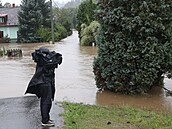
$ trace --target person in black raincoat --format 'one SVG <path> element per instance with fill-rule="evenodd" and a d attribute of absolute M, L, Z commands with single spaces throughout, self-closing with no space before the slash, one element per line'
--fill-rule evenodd
<path fill-rule="evenodd" d="M 62 56 L 60 53 L 56 53 L 55 51 L 50 52 L 47 48 L 42 47 L 32 53 L 32 57 L 34 61 L 34 62 L 38 63 L 36 65 L 36 70 L 34 75 L 30 81 L 29 83 L 26 91 L 25 94 L 29 93 L 34 94 L 36 94 L 37 97 L 40 98 L 40 107 L 42 119 L 42 126 L 54 126 L 54 124 L 50 118 L 50 117 L 49 113 L 52 105 L 52 101 L 54 100 L 55 88 L 55 72 L 54 74 L 55 68 L 57 68 L 62 62 Z"/>

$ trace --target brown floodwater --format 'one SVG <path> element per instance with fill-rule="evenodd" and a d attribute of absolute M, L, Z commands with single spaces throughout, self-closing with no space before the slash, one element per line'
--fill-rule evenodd
<path fill-rule="evenodd" d="M 107 91 L 99 92 L 96 87 L 94 77 L 92 65 L 95 56 L 97 51 L 96 47 L 88 47 L 80 46 L 79 43 L 78 35 L 77 31 L 74 31 L 72 36 L 67 37 L 61 41 L 54 44 L 43 43 L 21 44 L 0 44 L 0 48 L 4 47 L 6 49 L 22 49 L 23 53 L 23 57 L 17 58 L 0 57 L 0 98 L 18 97 L 23 96 L 29 81 L 33 75 L 35 70 L 35 64 L 31 58 L 31 54 L 34 50 L 39 48 L 43 46 L 60 53 L 63 55 L 63 62 L 56 71 L 56 91 L 55 100 L 60 101 L 67 101 L 87 104 L 110 105 L 125 105 L 139 107 L 156 110 L 162 111 L 166 111 L 172 113 L 172 97 L 166 95 L 164 90 L 158 87 L 154 88 L 148 95 L 142 96 L 131 96 L 115 94 Z M 164 83 L 166 88 L 172 90 L 172 80 L 165 79 Z"/>

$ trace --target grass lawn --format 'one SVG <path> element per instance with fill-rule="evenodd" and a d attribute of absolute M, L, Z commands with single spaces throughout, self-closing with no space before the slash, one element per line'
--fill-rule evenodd
<path fill-rule="evenodd" d="M 63 118 L 64 116 L 65 125 L 64 129 L 172 129 L 172 114 L 167 114 L 160 112 L 156 112 L 137 108 L 129 107 L 114 107 L 89 105 L 77 104 L 65 102 L 63 104 L 64 109 Z"/>

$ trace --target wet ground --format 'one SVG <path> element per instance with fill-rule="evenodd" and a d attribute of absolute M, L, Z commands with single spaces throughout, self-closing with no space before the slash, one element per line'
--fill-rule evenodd
<path fill-rule="evenodd" d="M 31 53 L 36 49 L 43 46 L 60 53 L 63 55 L 63 62 L 56 71 L 56 92 L 55 101 L 67 101 L 88 104 L 111 105 L 129 105 L 139 107 L 143 107 L 156 110 L 172 112 L 172 97 L 165 94 L 164 90 L 158 87 L 154 88 L 148 95 L 144 96 L 130 96 L 114 94 L 110 92 L 99 92 L 96 87 L 94 77 L 92 66 L 94 58 L 96 55 L 97 50 L 96 47 L 84 47 L 79 45 L 79 41 L 77 31 L 74 31 L 73 35 L 65 39 L 60 42 L 53 44 L 43 43 L 35 44 L 37 43 L 29 44 L 0 44 L 0 48 L 5 47 L 6 49 L 13 48 L 23 49 L 23 58 L 16 58 L 0 57 L 0 98 L 23 97 L 26 89 L 27 85 L 34 73 L 35 68 L 35 64 L 31 57 Z M 165 79 L 165 87 L 172 90 L 172 80 Z"/>
<path fill-rule="evenodd" d="M 63 109 L 59 106 L 60 104 L 56 102 L 55 104 L 54 102 L 51 111 L 51 119 L 54 120 L 55 126 L 53 127 L 42 127 L 41 124 L 41 117 L 39 105 L 39 101 L 37 98 L 37 97 L 32 96 L 28 96 L 26 97 L 11 98 L 5 99 L 0 99 L 0 129 L 58 129 L 62 128 L 63 124 L 63 120 L 61 116 L 60 115 L 63 111 Z"/>

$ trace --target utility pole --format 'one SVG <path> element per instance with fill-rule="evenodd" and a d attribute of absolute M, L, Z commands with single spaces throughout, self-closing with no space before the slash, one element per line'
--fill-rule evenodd
<path fill-rule="evenodd" d="M 53 11 L 52 4 L 52 0 L 50 0 L 50 2 L 51 6 L 50 4 L 51 9 L 50 7 L 51 11 L 51 24 L 52 38 L 52 42 L 54 45 L 54 20 Z"/>

